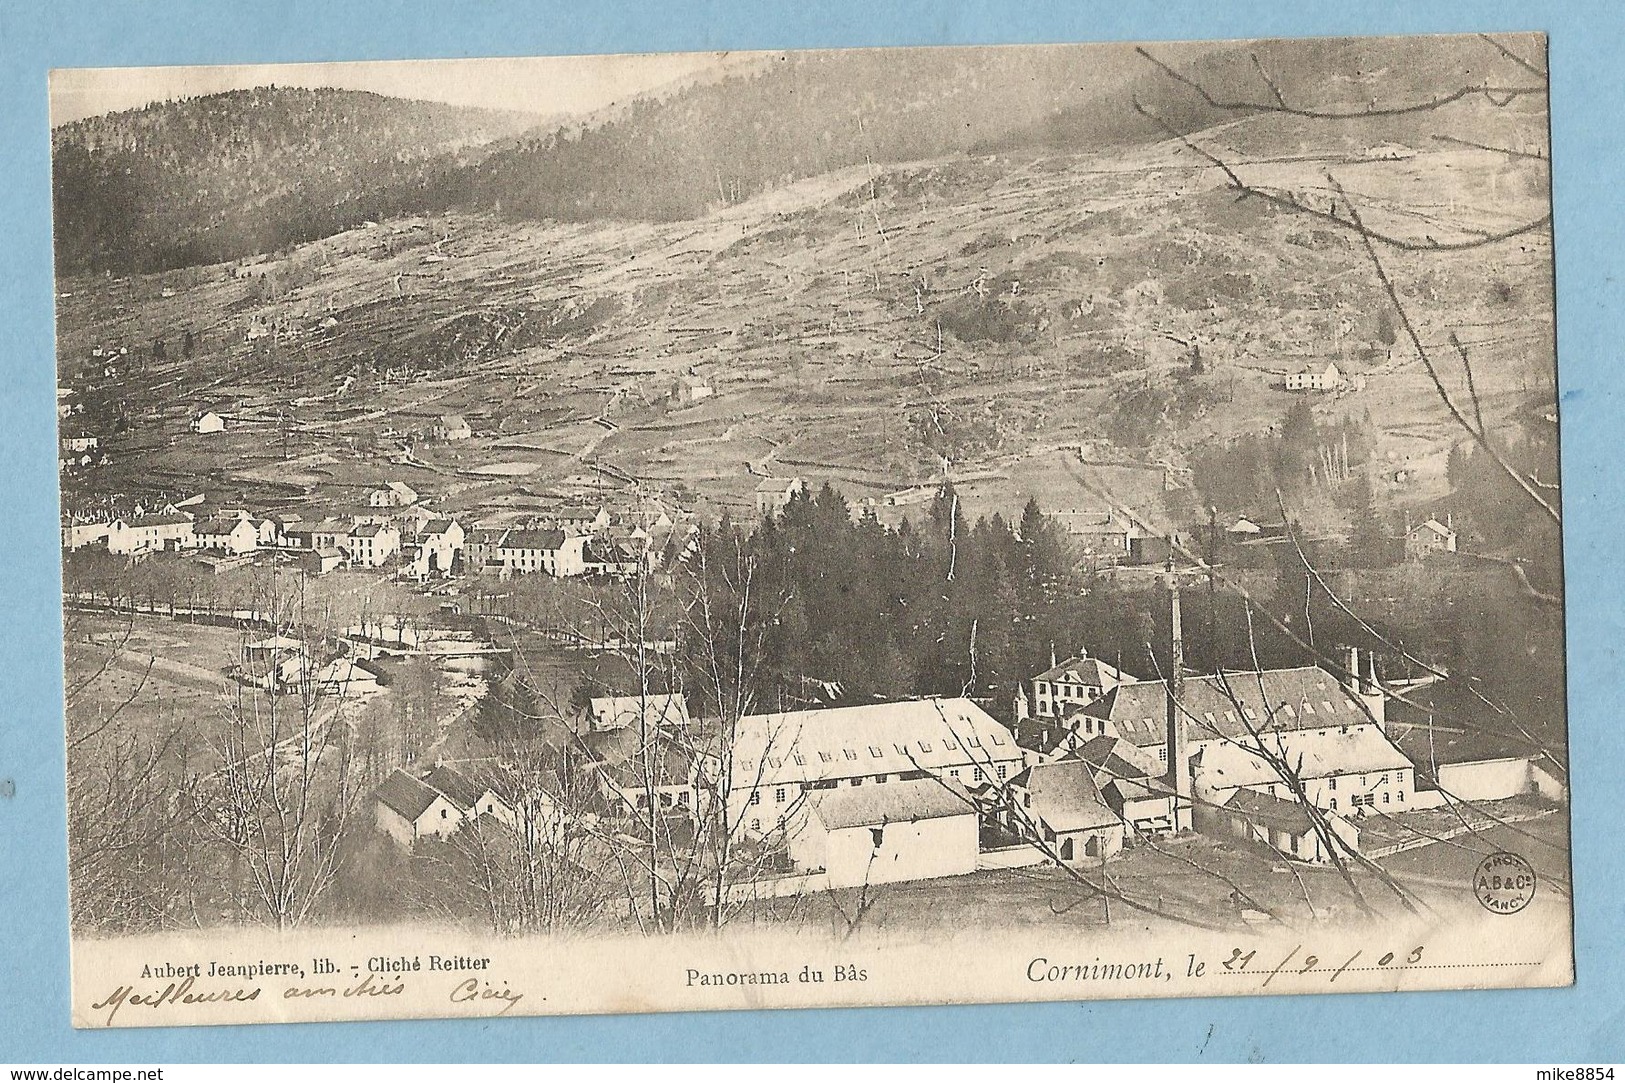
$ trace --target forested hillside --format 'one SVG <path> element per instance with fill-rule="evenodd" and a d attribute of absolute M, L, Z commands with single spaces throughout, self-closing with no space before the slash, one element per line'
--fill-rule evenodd
<path fill-rule="evenodd" d="M 1148 50 L 1168 71 L 1128 47 L 1107 49 L 1054 46 L 837 51 L 764 56 L 723 76 L 668 88 L 566 122 L 343 91 L 259 88 L 161 104 L 63 126 L 53 136 L 57 256 L 62 269 L 163 269 L 269 251 L 351 228 L 365 219 L 452 209 L 494 210 L 518 219 L 666 221 L 696 217 L 802 179 L 857 165 L 893 164 L 965 153 L 1080 152 L 1160 141 L 1170 127 L 1189 132 L 1247 116 L 1249 104 L 1285 101 L 1347 111 L 1432 97 L 1464 86 L 1517 84 L 1519 71 L 1484 40 L 1362 39 L 1240 45 L 1159 45 Z M 1411 139 L 1418 115 L 1404 114 L 1339 123 L 1352 146 Z M 1327 139 L 1324 123 L 1298 141 L 1286 125 L 1262 153 L 1289 154 Z"/>
<path fill-rule="evenodd" d="M 61 269 L 162 269 L 256 254 L 349 229 L 366 219 L 444 206 L 447 180 L 480 147 L 539 123 L 540 117 L 397 99 L 365 92 L 268 87 L 168 102 L 71 123 L 53 131 L 53 201 L 57 259 Z"/>

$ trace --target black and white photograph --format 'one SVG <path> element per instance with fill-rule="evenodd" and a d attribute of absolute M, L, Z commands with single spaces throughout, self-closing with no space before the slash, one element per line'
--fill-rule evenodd
<path fill-rule="evenodd" d="M 1562 531 L 1546 40 L 1539 34 L 955 47 L 54 70 L 50 82 L 73 1022 L 82 1027 L 1560 986 L 1573 983 Z"/>

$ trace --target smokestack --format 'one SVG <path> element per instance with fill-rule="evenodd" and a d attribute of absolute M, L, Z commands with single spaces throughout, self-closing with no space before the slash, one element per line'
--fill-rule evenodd
<path fill-rule="evenodd" d="M 1184 663 L 1180 595 L 1171 552 L 1167 564 L 1171 627 L 1171 657 L 1169 674 L 1166 683 L 1166 745 L 1168 754 L 1167 783 L 1175 796 L 1173 826 L 1176 831 L 1191 828 L 1191 780 L 1187 756 L 1187 745 L 1183 712 L 1183 673 Z"/>
<path fill-rule="evenodd" d="M 1359 694 L 1361 690 L 1360 685 L 1361 678 L 1360 667 L 1360 657 L 1358 648 L 1352 646 L 1348 648 L 1346 666 L 1348 673 L 1344 686 L 1353 694 Z"/>

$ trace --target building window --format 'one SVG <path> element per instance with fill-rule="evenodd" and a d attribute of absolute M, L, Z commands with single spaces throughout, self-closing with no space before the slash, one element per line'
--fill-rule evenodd
<path fill-rule="evenodd" d="M 442 819 L 448 819 L 448 813 L 446 809 L 442 808 L 440 811 L 440 815 Z"/>
<path fill-rule="evenodd" d="M 1329 802 L 1329 809 L 1335 812 L 1339 806 L 1336 798 L 1331 798 Z"/>
<path fill-rule="evenodd" d="M 781 804 L 786 801 L 786 789 L 783 787 L 779 787 L 775 789 L 775 802 Z"/>
<path fill-rule="evenodd" d="M 1168 759 L 1168 752 L 1166 746 L 1163 746 L 1158 748 L 1158 756 L 1159 762 L 1166 764 Z"/>
<path fill-rule="evenodd" d="M 981 768 L 978 767 L 973 770 L 973 781 L 979 783 L 984 781 L 984 774 Z"/>
<path fill-rule="evenodd" d="M 959 769 L 955 768 L 949 770 L 949 777 L 957 781 L 960 777 Z"/>
<path fill-rule="evenodd" d="M 1337 789 L 1337 778 L 1334 776 L 1328 778 L 1327 785 L 1329 790 L 1334 791 Z"/>
<path fill-rule="evenodd" d="M 1390 796 L 1389 792 L 1385 790 L 1382 795 L 1384 805 L 1390 803 Z"/>
<path fill-rule="evenodd" d="M 997 778 L 1002 781 L 1007 778 L 1008 770 L 1008 766 L 1004 764 L 1000 764 L 997 768 Z"/>
<path fill-rule="evenodd" d="M 750 822 L 750 830 L 754 832 L 760 832 L 760 818 L 753 818 Z"/>
<path fill-rule="evenodd" d="M 750 795 L 749 802 L 750 805 L 755 806 L 760 804 L 760 792 L 756 790 L 752 790 Z"/>
<path fill-rule="evenodd" d="M 888 781 L 889 776 L 885 774 L 875 775 L 875 783 L 884 783 Z"/>

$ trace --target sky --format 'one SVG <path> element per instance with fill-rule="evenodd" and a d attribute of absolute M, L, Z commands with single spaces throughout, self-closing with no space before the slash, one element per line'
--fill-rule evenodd
<path fill-rule="evenodd" d="M 535 113 L 542 116 L 586 113 L 695 74 L 719 70 L 747 58 L 747 54 L 691 53 L 537 58 L 462 59 L 225 66 L 59 69 L 50 73 L 51 124 L 56 126 L 94 115 L 136 108 L 152 102 L 268 85 L 363 90 L 391 96 Z"/>

